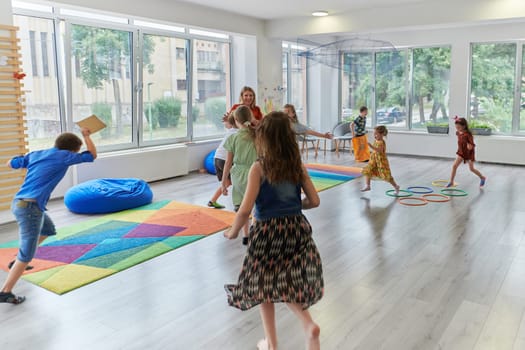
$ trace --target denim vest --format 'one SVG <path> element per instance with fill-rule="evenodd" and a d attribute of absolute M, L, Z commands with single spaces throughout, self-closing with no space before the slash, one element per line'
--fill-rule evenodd
<path fill-rule="evenodd" d="M 255 218 L 258 220 L 266 220 L 271 218 L 295 215 L 301 214 L 302 205 L 301 200 L 301 185 L 288 182 L 284 182 L 275 184 L 270 184 L 267 180 L 263 180 L 255 204 Z"/>

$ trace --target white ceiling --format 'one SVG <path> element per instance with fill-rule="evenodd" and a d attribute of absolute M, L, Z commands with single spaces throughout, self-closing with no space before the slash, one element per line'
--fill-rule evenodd
<path fill-rule="evenodd" d="M 435 1 L 436 0 L 266 0 L 262 1 L 248 0 L 181 0 L 181 2 L 191 3 L 241 14 L 267 20 L 284 18 L 289 17 L 300 17 L 311 16 L 311 13 L 316 10 L 325 10 L 334 15 L 358 9 L 383 7 L 387 7 Z"/>

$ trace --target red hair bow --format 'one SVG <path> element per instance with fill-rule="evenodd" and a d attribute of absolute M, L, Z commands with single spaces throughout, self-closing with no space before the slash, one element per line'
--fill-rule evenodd
<path fill-rule="evenodd" d="M 26 75 L 25 73 L 19 72 L 15 72 L 14 74 L 13 72 L 13 77 L 16 79 L 20 80 L 24 78 Z"/>

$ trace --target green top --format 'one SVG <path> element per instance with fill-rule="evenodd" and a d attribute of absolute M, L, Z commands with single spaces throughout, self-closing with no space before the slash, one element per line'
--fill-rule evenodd
<path fill-rule="evenodd" d="M 224 147 L 227 151 L 233 153 L 233 165 L 230 172 L 232 181 L 232 200 L 234 205 L 240 205 L 246 189 L 248 178 L 250 168 L 257 158 L 257 155 L 254 143 L 249 134 L 249 130 L 242 128 L 237 133 L 230 136 L 225 142 Z"/>

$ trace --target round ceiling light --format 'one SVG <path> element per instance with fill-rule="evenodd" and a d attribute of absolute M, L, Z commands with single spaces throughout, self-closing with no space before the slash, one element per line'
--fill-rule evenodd
<path fill-rule="evenodd" d="M 329 15 L 327 11 L 319 10 L 320 11 L 316 11 L 312 12 L 312 16 L 321 17 Z"/>

